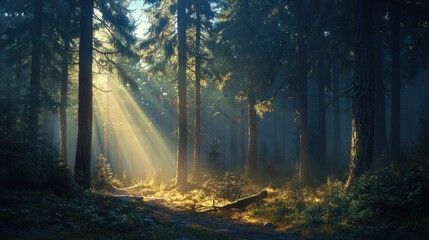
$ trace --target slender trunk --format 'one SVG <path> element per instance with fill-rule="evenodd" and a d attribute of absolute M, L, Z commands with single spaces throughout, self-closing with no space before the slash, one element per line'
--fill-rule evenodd
<path fill-rule="evenodd" d="M 323 177 L 325 173 L 326 159 L 326 120 L 325 95 L 326 79 L 328 76 L 329 72 L 327 72 L 323 58 L 319 62 L 319 68 L 318 93 L 318 150 L 318 162 L 319 180 L 323 180 Z"/>
<path fill-rule="evenodd" d="M 200 88 L 201 90 L 201 56 L 200 52 L 201 30 L 201 15 L 198 11 L 196 14 L 196 43 L 195 72 L 196 83 L 195 84 L 195 118 L 194 141 L 194 149 L 193 176 L 193 180 L 198 181 L 200 177 L 200 140 L 201 142 L 200 135 L 200 122 L 201 118 L 200 114 L 201 102 L 200 96 L 201 98 Z"/>
<path fill-rule="evenodd" d="M 277 134 L 278 128 L 276 122 L 277 119 L 274 112 L 271 115 L 272 119 L 272 123 L 271 128 L 272 126 L 272 155 L 275 159 L 273 160 L 278 161 L 277 157 L 279 156 L 279 152 L 278 145 L 279 144 L 278 139 L 278 132 Z"/>
<path fill-rule="evenodd" d="M 383 160 L 381 159 L 385 153 L 387 140 L 386 137 L 386 122 L 384 88 L 384 76 L 383 35 L 380 31 L 376 31 L 374 38 L 375 50 L 375 66 L 374 73 L 375 79 L 374 108 L 374 158 L 377 160 Z M 380 3 L 378 3 L 374 12 L 375 15 L 374 18 L 378 25 L 382 24 L 384 18 L 384 14 L 383 9 Z"/>
<path fill-rule="evenodd" d="M 60 137 L 60 158 L 63 163 L 67 164 L 68 160 L 67 159 L 67 118 L 68 86 L 68 79 L 69 75 L 68 75 L 70 56 L 70 42 L 69 37 L 66 32 L 63 37 L 64 43 L 64 52 L 62 60 L 61 80 L 60 99 L 60 111 L 59 109 L 60 117 L 60 129 L 59 133 Z M 69 17 L 65 17 L 64 24 L 64 29 L 68 29 L 70 25 L 70 21 Z"/>
<path fill-rule="evenodd" d="M 37 157 L 37 144 L 38 124 L 40 105 L 40 62 L 41 58 L 42 36 L 42 26 L 43 4 L 43 0 L 34 0 L 34 13 L 33 26 L 32 41 L 31 64 L 30 84 L 29 109 L 29 122 L 28 126 L 30 135 L 29 134 L 30 148 L 34 149 L 33 154 Z M 33 163 L 36 165 L 39 163 L 35 162 Z"/>
<path fill-rule="evenodd" d="M 119 175 L 119 178 L 123 179 L 124 178 L 123 163 L 121 154 L 120 145 L 118 138 L 119 134 L 120 133 L 116 132 L 115 137 L 115 146 L 114 144 L 115 152 L 115 160 L 117 164 L 117 171 Z M 131 176 L 127 176 L 129 177 L 130 180 L 131 178 Z M 135 144 L 131 145 L 134 146 L 134 145 Z"/>
<path fill-rule="evenodd" d="M 400 90 L 401 86 L 400 59 L 400 19 L 398 5 L 394 5 L 392 11 L 391 21 L 392 43 L 392 79 L 391 118 L 390 145 L 390 156 L 392 163 L 399 164 L 401 151 L 400 150 Z"/>
<path fill-rule="evenodd" d="M 299 90 L 298 88 L 299 100 L 298 112 L 299 114 L 299 129 L 300 133 L 299 144 L 300 148 L 299 167 L 299 181 L 307 182 L 309 177 L 308 174 L 308 98 L 307 75 L 307 68 L 305 50 L 305 36 L 304 38 L 302 23 L 300 23 L 300 33 L 298 37 L 297 55 L 298 67 L 298 78 Z M 303 6 L 300 6 L 300 11 L 302 11 Z"/>
<path fill-rule="evenodd" d="M 333 133 L 334 137 L 333 144 L 333 148 L 332 167 L 331 172 L 336 176 L 340 167 L 339 165 L 342 154 L 341 129 L 341 119 L 340 110 L 339 87 L 339 75 L 334 75 L 333 80 L 333 100 L 334 98 L 333 105 Z"/>
<path fill-rule="evenodd" d="M 246 163 L 246 130 L 245 132 L 246 126 L 246 117 L 245 106 L 243 105 L 241 109 L 241 121 L 242 121 L 240 125 L 240 135 L 241 142 L 240 149 L 241 163 L 241 167 L 244 167 Z"/>
<path fill-rule="evenodd" d="M 93 120 L 92 101 L 92 50 L 93 28 L 93 12 L 94 0 L 87 0 L 85 1 L 81 1 L 80 38 L 79 51 L 79 86 L 78 117 L 78 129 L 77 146 L 75 162 L 74 175 L 76 183 L 86 189 L 90 189 L 91 185 L 90 171 L 91 157 L 92 125 Z"/>
<path fill-rule="evenodd" d="M 109 98 L 108 93 L 105 93 L 105 119 L 103 129 L 103 143 L 104 145 L 103 154 L 106 159 L 109 160 L 109 155 L 108 157 L 109 149 L 109 135 L 110 119 L 109 102 Z"/>
<path fill-rule="evenodd" d="M 247 92 L 248 104 L 248 147 L 247 170 L 247 174 L 250 176 L 255 176 L 255 175 L 257 171 L 257 120 L 255 106 L 256 103 L 255 94 L 254 90 L 252 86 L 249 86 L 248 93 Z"/>
<path fill-rule="evenodd" d="M 350 171 L 346 185 L 348 188 L 354 179 L 369 169 L 372 163 L 373 154 L 374 132 L 374 78 L 374 53 L 373 49 L 374 45 L 373 39 L 372 18 L 372 0 L 356 0 L 356 37 L 354 82 L 352 110 L 352 143 L 351 150 Z"/>
<path fill-rule="evenodd" d="M 235 166 L 237 159 L 237 141 L 236 126 L 236 122 L 235 115 L 233 114 L 231 119 L 230 120 L 229 131 L 230 129 L 230 161 L 231 167 L 235 167 Z"/>
<path fill-rule="evenodd" d="M 177 158 L 176 181 L 177 185 L 183 185 L 187 184 L 187 126 L 186 99 L 187 95 L 186 90 L 186 65 L 187 59 L 186 55 L 187 50 L 186 41 L 186 0 L 178 0 L 178 14 L 177 18 L 178 24 L 178 153 Z"/>

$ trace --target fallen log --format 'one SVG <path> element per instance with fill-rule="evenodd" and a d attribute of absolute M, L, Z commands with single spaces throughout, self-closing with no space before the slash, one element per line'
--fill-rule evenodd
<path fill-rule="evenodd" d="M 202 212 L 209 212 L 216 211 L 220 209 L 230 210 L 233 209 L 241 209 L 251 204 L 252 203 L 259 201 L 267 197 L 268 195 L 266 189 L 258 194 L 252 195 L 251 196 L 240 199 L 232 203 L 224 205 L 225 206 L 215 206 L 214 201 L 212 206 L 201 206 L 197 208 L 203 208 L 210 207 L 213 208 Z M 195 211 L 196 208 L 195 205 L 191 208 Z"/>
<path fill-rule="evenodd" d="M 257 194 L 247 197 L 240 199 L 232 203 L 224 205 L 225 206 L 219 207 L 222 209 L 240 209 L 245 207 L 252 203 L 259 201 L 267 197 L 268 195 L 266 190 L 265 190 Z"/>

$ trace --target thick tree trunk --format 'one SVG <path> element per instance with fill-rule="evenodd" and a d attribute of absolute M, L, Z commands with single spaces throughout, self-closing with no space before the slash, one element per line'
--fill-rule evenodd
<path fill-rule="evenodd" d="M 201 14 L 197 11 L 196 22 L 196 46 L 195 69 L 195 75 L 196 79 L 195 88 L 195 113 L 194 146 L 194 153 L 193 172 L 192 176 L 194 181 L 198 181 L 200 177 L 200 140 L 201 142 L 200 135 L 200 122 L 201 118 L 200 114 L 201 102 L 201 95 L 200 91 L 201 87 L 201 56 L 200 52 L 201 32 Z"/>
<path fill-rule="evenodd" d="M 257 172 L 257 119 L 255 107 L 256 102 L 254 90 L 252 86 L 249 86 L 249 87 L 247 95 L 248 101 L 248 147 L 247 170 L 247 174 L 250 176 L 254 176 Z"/>
<path fill-rule="evenodd" d="M 87 0 L 85 1 L 81 1 L 80 38 L 79 51 L 79 84 L 78 119 L 78 129 L 77 146 L 75 162 L 74 175 L 76 183 L 86 189 L 91 187 L 90 169 L 91 159 L 92 124 L 93 119 L 92 102 L 92 50 L 93 28 L 93 10 L 94 4 L 93 0 Z"/>
<path fill-rule="evenodd" d="M 400 61 L 400 25 L 399 6 L 395 5 L 392 10 L 391 20 L 392 48 L 392 84 L 391 107 L 391 119 L 390 142 L 390 158 L 392 163 L 399 164 L 401 151 L 400 150 L 400 92 L 401 84 Z"/>
<path fill-rule="evenodd" d="M 374 132 L 374 54 L 374 48 L 372 22 L 372 0 L 356 0 L 356 18 L 355 16 L 356 31 L 355 68 L 352 110 L 352 142 L 351 151 L 350 170 L 348 179 L 346 186 L 350 186 L 354 179 L 369 169 L 372 163 L 373 154 Z"/>
<path fill-rule="evenodd" d="M 178 151 L 177 158 L 176 181 L 177 185 L 183 185 L 187 184 L 187 123 L 186 100 L 187 95 L 186 76 L 187 49 L 186 40 L 186 0 L 178 0 L 178 12 L 177 16 L 178 28 Z"/>
<path fill-rule="evenodd" d="M 62 61 L 61 79 L 60 100 L 60 108 L 59 112 L 60 118 L 60 129 L 59 133 L 60 139 L 60 158 L 63 163 L 67 164 L 68 160 L 67 159 L 67 113 L 68 91 L 68 81 L 69 75 L 68 75 L 70 56 L 70 42 L 69 37 L 66 32 L 63 36 L 64 44 L 64 51 Z M 64 29 L 68 29 L 70 25 L 70 19 L 67 17 L 65 17 L 64 24 Z"/>
<path fill-rule="evenodd" d="M 41 60 L 42 36 L 42 27 L 43 5 L 43 0 L 34 0 L 34 17 L 33 22 L 32 43 L 31 62 L 30 85 L 29 108 L 29 121 L 28 125 L 29 129 L 29 142 L 30 148 L 34 149 L 33 154 L 37 157 L 37 143 L 38 125 L 40 105 L 40 93 L 41 89 L 40 84 L 40 64 Z M 39 163 L 35 162 L 33 164 L 37 165 Z"/>
<path fill-rule="evenodd" d="M 326 106 L 325 96 L 326 78 L 329 77 L 327 69 L 324 61 L 322 57 L 319 61 L 319 69 L 318 92 L 318 159 L 318 167 L 319 175 L 318 173 L 319 180 L 323 180 L 325 174 L 326 158 L 326 111 L 325 104 Z"/>
<path fill-rule="evenodd" d="M 384 84 L 384 56 L 383 50 L 384 46 L 383 41 L 383 35 L 378 29 L 374 37 L 375 50 L 375 80 L 374 111 L 374 158 L 377 160 L 382 160 L 383 155 L 385 154 L 387 142 L 386 131 L 386 120 L 385 107 Z M 382 7 L 380 3 L 377 3 L 377 6 L 375 6 L 374 17 L 375 21 L 381 26 L 384 19 L 384 12 Z"/>

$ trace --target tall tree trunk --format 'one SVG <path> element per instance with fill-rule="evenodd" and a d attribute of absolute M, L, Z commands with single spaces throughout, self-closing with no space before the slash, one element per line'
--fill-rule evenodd
<path fill-rule="evenodd" d="M 245 107 L 244 104 L 241 108 L 241 118 L 242 124 L 240 124 L 240 142 L 241 140 L 240 148 L 241 166 L 242 167 L 244 167 L 246 164 L 246 130 L 245 132 L 246 126 L 245 128 L 246 122 L 246 116 Z"/>
<path fill-rule="evenodd" d="M 401 84 L 400 61 L 400 25 L 399 6 L 395 2 L 392 10 L 391 23 L 392 45 L 392 84 L 391 107 L 391 120 L 390 143 L 390 158 L 393 163 L 399 163 L 401 151 L 400 150 L 400 92 Z"/>
<path fill-rule="evenodd" d="M 328 73 L 323 57 L 319 61 L 319 69 L 318 92 L 318 158 L 318 162 L 319 180 L 323 180 L 323 177 L 325 173 L 326 159 L 326 112 L 325 103 L 326 105 L 325 96 L 326 78 L 329 77 Z"/>
<path fill-rule="evenodd" d="M 247 72 L 245 79 L 246 92 L 248 103 L 247 102 L 248 111 L 247 115 L 248 125 L 248 149 L 246 168 L 246 173 L 250 176 L 254 176 L 257 172 L 257 122 L 255 106 L 256 102 L 255 89 L 253 83 L 251 74 Z M 250 17 L 249 0 L 241 0 L 240 5 L 241 9 L 240 18 L 242 25 L 243 45 L 242 56 L 243 66 L 250 65 L 251 61 L 251 51 L 249 43 L 253 37 L 250 21 Z"/>
<path fill-rule="evenodd" d="M 383 41 L 383 34 L 378 30 L 377 30 L 374 37 L 375 50 L 375 67 L 374 71 L 375 77 L 374 114 L 374 158 L 381 161 L 386 149 L 387 138 L 386 135 L 386 120 L 385 107 L 384 84 L 384 56 L 383 50 L 384 46 Z M 382 23 L 384 19 L 384 13 L 383 8 L 381 3 L 377 2 L 375 7 L 374 14 L 375 14 L 374 19 L 381 28 Z"/>
<path fill-rule="evenodd" d="M 253 87 L 254 86 L 249 86 L 247 95 L 248 101 L 248 147 L 247 170 L 247 174 L 250 176 L 254 176 L 257 172 L 257 119 L 255 107 L 256 102 L 255 93 Z"/>
<path fill-rule="evenodd" d="M 183 185 L 187 184 L 187 123 L 186 100 L 187 95 L 186 76 L 187 49 L 186 40 L 186 26 L 187 22 L 186 15 L 186 0 L 178 0 L 178 12 L 177 16 L 178 28 L 178 153 L 177 158 L 176 181 L 177 185 Z"/>
<path fill-rule="evenodd" d="M 105 95 L 105 119 L 103 127 L 103 145 L 104 143 L 103 150 L 103 154 L 106 159 L 109 160 L 109 155 L 108 157 L 109 149 L 109 135 L 110 119 L 109 102 L 109 98 L 108 93 L 104 93 Z"/>
<path fill-rule="evenodd" d="M 354 179 L 369 169 L 372 163 L 373 154 L 374 132 L 374 54 L 374 48 L 372 22 L 372 0 L 356 0 L 356 6 L 355 25 L 356 33 L 354 77 L 352 112 L 352 138 L 351 155 L 349 176 L 346 184 L 346 188 L 350 186 Z"/>
<path fill-rule="evenodd" d="M 87 0 L 85 1 L 81 1 L 80 36 L 79 53 L 79 86 L 78 117 L 78 128 L 77 147 L 75 160 L 74 175 L 76 183 L 86 189 L 90 189 L 91 185 L 90 171 L 91 157 L 92 125 L 93 120 L 92 101 L 92 51 L 93 29 L 93 12 L 94 0 Z"/>
<path fill-rule="evenodd" d="M 124 179 L 124 174 L 123 161 L 121 153 L 121 148 L 120 143 L 118 137 L 119 137 L 119 133 L 118 130 L 116 130 L 114 140 L 115 155 L 115 159 L 117 166 L 117 173 L 119 174 L 119 178 L 122 179 Z M 128 180 L 132 178 L 131 173 L 127 176 Z M 135 144 L 131 145 L 134 146 Z"/>
<path fill-rule="evenodd" d="M 200 91 L 201 87 L 201 56 L 200 52 L 201 32 L 201 15 L 198 11 L 196 14 L 196 42 L 195 71 L 195 81 L 196 79 L 195 86 L 195 118 L 194 141 L 194 149 L 193 176 L 193 180 L 198 181 L 200 177 L 200 140 L 201 142 L 200 135 L 200 122 L 201 118 L 200 114 L 201 102 L 201 98 L 200 100 L 201 95 Z"/>
<path fill-rule="evenodd" d="M 237 133 L 236 127 L 236 123 L 235 114 L 233 114 L 231 119 L 230 120 L 229 131 L 230 129 L 230 161 L 231 167 L 235 167 L 236 161 L 237 163 L 237 136 L 236 131 Z"/>
<path fill-rule="evenodd" d="M 64 51 L 62 59 L 61 79 L 60 100 L 60 108 L 59 112 L 60 118 L 60 129 L 59 133 L 60 137 L 60 158 L 63 163 L 67 164 L 68 160 L 67 159 L 67 113 L 68 91 L 68 81 L 69 75 L 68 75 L 70 56 L 70 44 L 69 35 L 65 32 L 63 36 L 64 46 Z M 64 20 L 64 29 L 68 31 L 70 24 L 70 19 L 68 15 Z"/>
<path fill-rule="evenodd" d="M 333 120 L 333 153 L 331 171 L 334 175 L 337 175 L 340 168 L 340 160 L 342 156 L 342 150 L 341 152 L 342 147 L 341 134 L 341 119 L 340 110 L 339 87 L 339 74 L 337 74 L 335 70 L 332 82 L 333 86 L 333 115 L 334 113 Z"/>
<path fill-rule="evenodd" d="M 278 135 L 277 116 L 276 118 L 274 111 L 272 114 L 271 112 L 272 122 L 272 126 L 271 124 L 272 130 L 272 155 L 275 159 L 273 160 L 277 161 L 279 160 L 278 158 L 280 154 L 279 151 L 278 145 L 279 145 L 278 139 Z"/>
<path fill-rule="evenodd" d="M 302 1 L 296 1 L 299 5 L 297 6 L 299 14 L 298 15 L 299 37 L 298 35 L 297 51 L 298 73 L 298 97 L 299 129 L 300 133 L 299 144 L 300 153 L 299 162 L 299 173 L 298 175 L 299 181 L 308 181 L 309 178 L 308 173 L 308 93 L 306 53 L 306 46 L 305 40 L 303 23 L 304 19 L 303 9 L 304 7 Z"/>
<path fill-rule="evenodd" d="M 37 157 L 37 144 L 38 124 L 40 105 L 40 93 L 41 89 L 40 84 L 40 69 L 42 41 L 42 26 L 43 4 L 43 0 L 34 0 L 34 15 L 33 24 L 32 41 L 31 64 L 30 84 L 29 109 L 29 140 L 30 148 L 34 149 L 33 154 Z M 33 164 L 37 165 L 39 163 L 35 162 Z"/>

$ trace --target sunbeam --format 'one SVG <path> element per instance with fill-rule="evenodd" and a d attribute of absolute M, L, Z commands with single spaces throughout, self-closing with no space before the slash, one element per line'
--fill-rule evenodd
<path fill-rule="evenodd" d="M 118 176 L 136 179 L 140 179 L 148 176 L 155 171 L 161 171 L 164 176 L 172 176 L 175 165 L 171 160 L 172 150 L 169 144 L 172 141 L 166 141 L 166 135 L 157 129 L 157 126 L 145 111 L 144 107 L 140 105 L 127 87 L 122 85 L 116 77 L 112 74 L 107 75 L 99 75 L 94 79 L 94 83 L 98 86 L 102 86 L 103 90 L 95 90 L 94 95 L 94 131 L 93 156 L 97 156 L 101 153 L 105 155 Z"/>

